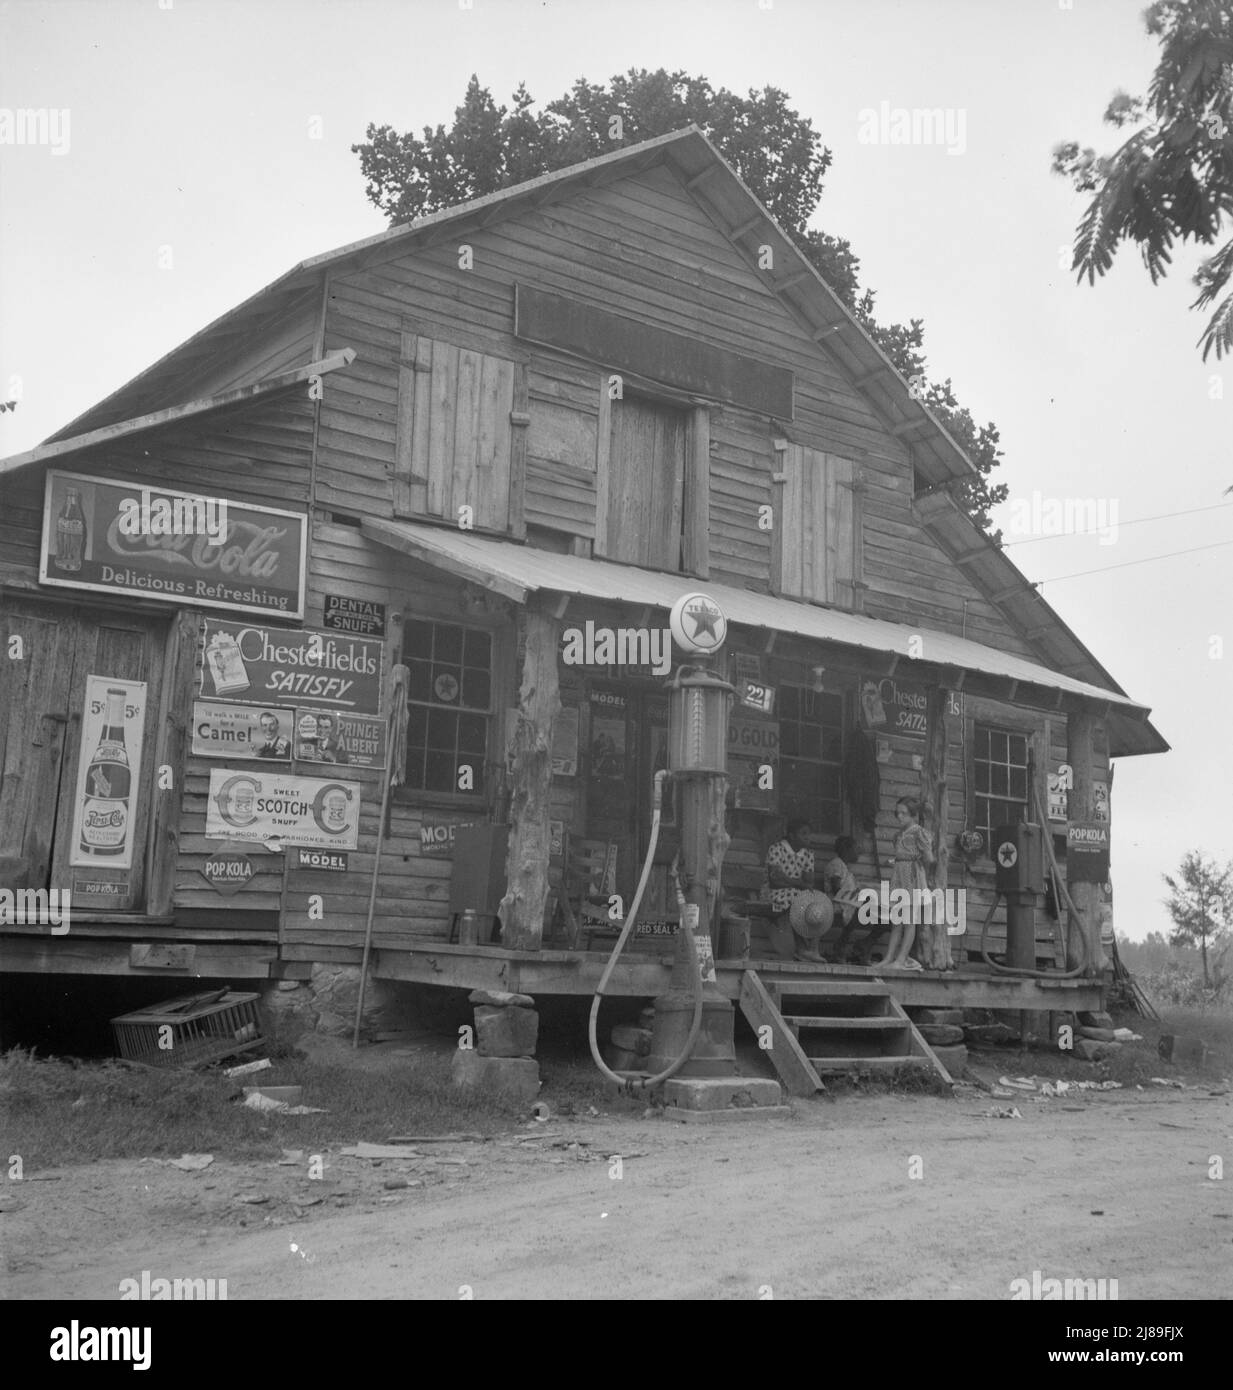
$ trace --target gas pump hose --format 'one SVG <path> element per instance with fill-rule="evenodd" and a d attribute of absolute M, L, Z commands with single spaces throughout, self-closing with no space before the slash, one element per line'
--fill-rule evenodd
<path fill-rule="evenodd" d="M 690 960 L 694 994 L 694 1010 L 692 1023 L 683 1052 L 669 1067 L 654 1076 L 635 1079 L 620 1076 L 606 1065 L 600 1053 L 597 1040 L 597 1020 L 602 998 L 619 956 L 636 922 L 637 915 L 649 878 L 658 839 L 662 804 L 662 784 L 668 773 L 663 769 L 654 775 L 653 812 L 648 848 L 638 886 L 621 932 L 605 967 L 593 998 L 588 1025 L 588 1038 L 592 1057 L 603 1075 L 623 1088 L 647 1089 L 666 1081 L 682 1067 L 691 1054 L 701 1027 L 703 1008 L 702 986 L 693 934 L 683 922 L 678 929 L 684 933 Z"/>
<path fill-rule="evenodd" d="M 987 931 L 1002 894 L 1000 890 L 994 896 L 981 929 L 979 951 L 986 964 L 999 973 L 1035 978 L 1063 979 L 1076 977 L 1086 969 L 1089 964 L 1086 933 L 1080 930 L 1079 937 L 1082 958 L 1077 966 L 1064 972 L 1032 970 L 1001 965 L 991 959 L 985 949 Z M 1083 913 L 1076 906 L 1060 873 L 1047 820 L 1044 815 L 1038 785 L 1033 777 L 1033 793 L 1036 812 L 1041 817 L 1042 835 L 1050 861 L 1055 886 L 1062 896 L 1076 923 L 1082 923 Z M 1066 946 L 1069 952 L 1072 924 L 1068 922 Z"/>

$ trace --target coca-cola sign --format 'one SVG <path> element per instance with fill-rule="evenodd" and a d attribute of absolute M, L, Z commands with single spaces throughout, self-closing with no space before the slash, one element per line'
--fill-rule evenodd
<path fill-rule="evenodd" d="M 301 513 L 256 506 L 155 485 L 52 471 L 48 471 L 39 579 L 43 584 L 127 595 L 231 611 L 303 619 L 307 518 Z"/>

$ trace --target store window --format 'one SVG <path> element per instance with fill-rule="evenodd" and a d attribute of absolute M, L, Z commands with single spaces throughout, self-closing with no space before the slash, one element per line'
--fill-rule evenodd
<path fill-rule="evenodd" d="M 974 732 L 974 827 L 984 833 L 989 844 L 992 830 L 1002 824 L 1013 824 L 1027 819 L 1027 735 L 977 723 Z"/>
<path fill-rule="evenodd" d="M 487 631 L 438 622 L 408 621 L 404 626 L 403 660 L 410 672 L 406 772 L 406 787 L 430 792 L 483 794 L 492 702 L 492 667 L 491 636 Z"/>
<path fill-rule="evenodd" d="M 780 754 L 780 808 L 786 815 L 807 817 L 816 833 L 837 834 L 844 832 L 840 772 L 843 756 L 843 698 L 841 694 L 819 692 L 803 687 L 785 685 L 779 686 Z"/>

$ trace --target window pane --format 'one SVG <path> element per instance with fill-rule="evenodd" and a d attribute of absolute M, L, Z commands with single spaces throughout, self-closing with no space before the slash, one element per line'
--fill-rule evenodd
<path fill-rule="evenodd" d="M 439 623 L 436 627 L 434 658 L 439 663 L 461 664 L 463 645 L 463 630 L 459 627 Z"/>
<path fill-rule="evenodd" d="M 425 661 L 413 660 L 408 663 L 410 672 L 409 691 L 409 699 L 426 701 L 432 698 L 431 694 L 430 665 Z"/>
<path fill-rule="evenodd" d="M 456 733 L 458 716 L 452 711 L 433 709 L 428 711 L 427 734 L 427 744 L 431 750 L 447 750 L 452 754 L 456 747 Z"/>
<path fill-rule="evenodd" d="M 458 747 L 460 752 L 483 755 L 486 748 L 486 719 L 479 715 L 459 715 L 458 720 Z"/>
<path fill-rule="evenodd" d="M 781 723 L 780 735 L 781 749 L 781 755 L 789 757 L 794 756 L 800 751 L 799 726 L 794 723 L 785 721 Z"/>
<path fill-rule="evenodd" d="M 465 635 L 465 665 L 487 668 L 490 664 L 490 636 L 487 632 L 477 629 L 467 629 Z"/>
<path fill-rule="evenodd" d="M 451 792 L 457 790 L 456 760 L 452 753 L 430 752 L 426 755 L 424 787 L 428 790 Z"/>
<path fill-rule="evenodd" d="M 1027 793 L 1026 786 L 1026 772 L 1024 768 L 1011 768 L 1009 784 L 1009 794 L 1018 800 L 1026 800 Z"/>
<path fill-rule="evenodd" d="M 409 746 L 423 747 L 426 738 L 427 712 L 423 707 L 411 705 L 408 710 L 408 716 L 407 737 Z"/>
<path fill-rule="evenodd" d="M 458 703 L 461 692 L 461 667 L 451 666 L 434 663 L 432 670 L 432 694 L 430 698 L 437 702 L 453 705 Z"/>
<path fill-rule="evenodd" d="M 996 796 L 1005 796 L 1008 791 L 1008 774 L 1006 768 L 998 765 L 993 765 L 990 769 L 990 790 Z"/>
<path fill-rule="evenodd" d="M 1026 737 L 1019 735 L 1009 735 L 1010 757 L 1013 762 L 1026 766 L 1027 759 L 1026 752 Z"/>
<path fill-rule="evenodd" d="M 490 705 L 490 680 L 488 671 L 465 669 L 463 677 L 462 702 L 467 707 L 487 710 Z"/>
<path fill-rule="evenodd" d="M 992 731 L 990 738 L 990 755 L 996 761 L 1006 762 L 1008 756 L 1008 739 L 1006 733 L 999 731 Z"/>
<path fill-rule="evenodd" d="M 974 765 L 975 779 L 975 789 L 977 793 L 987 793 L 989 789 L 989 763 L 977 760 Z"/>

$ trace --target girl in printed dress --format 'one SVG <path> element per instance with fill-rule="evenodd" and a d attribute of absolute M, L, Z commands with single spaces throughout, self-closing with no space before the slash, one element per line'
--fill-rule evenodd
<path fill-rule="evenodd" d="M 920 824 L 920 804 L 916 799 L 905 797 L 896 802 L 895 817 L 900 828 L 894 842 L 894 861 L 891 877 L 891 888 L 928 891 L 927 870 L 933 869 L 934 857 L 930 836 Z M 909 955 L 915 941 L 917 923 L 921 919 L 920 898 L 912 897 L 908 923 L 901 922 L 894 925 L 882 965 L 917 970 L 923 969 L 919 961 Z"/>

